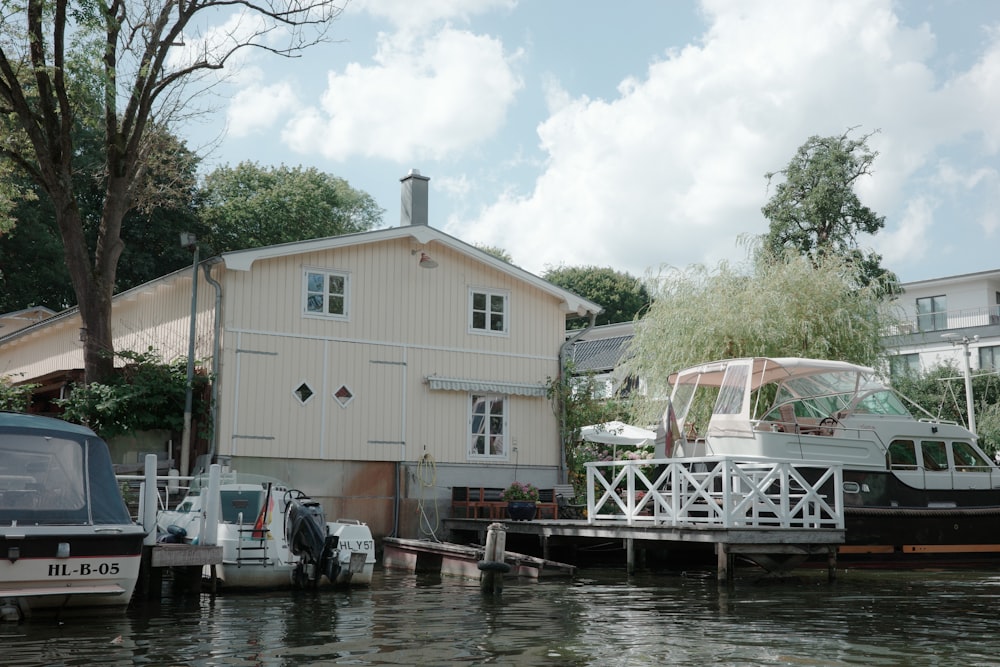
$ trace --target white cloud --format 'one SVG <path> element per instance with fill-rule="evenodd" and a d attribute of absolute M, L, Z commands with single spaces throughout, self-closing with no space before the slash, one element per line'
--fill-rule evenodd
<path fill-rule="evenodd" d="M 915 258 L 923 257 L 928 252 L 930 245 L 928 234 L 934 222 L 934 211 L 932 205 L 925 198 L 919 197 L 909 202 L 899 224 L 893 228 L 884 230 L 874 238 L 875 249 L 883 257 L 882 266 L 898 266 L 906 263 Z"/>
<path fill-rule="evenodd" d="M 764 173 L 783 168 L 808 136 L 838 134 L 857 126 L 856 135 L 881 130 L 871 141 L 880 154 L 872 177 L 859 185 L 859 194 L 878 211 L 906 209 L 896 241 L 906 238 L 914 260 L 928 250 L 924 238 L 933 220 L 926 203 L 907 204 L 907 180 L 927 165 L 935 150 L 965 133 L 998 124 L 998 115 L 970 119 L 959 126 L 949 122 L 974 95 L 987 99 L 993 60 L 988 56 L 961 97 L 943 89 L 926 63 L 937 44 L 926 24 L 913 29 L 900 25 L 890 0 L 871 0 L 846 3 L 705 0 L 702 7 L 709 26 L 700 42 L 672 52 L 650 66 L 645 77 L 625 79 L 615 100 L 568 99 L 556 82 L 547 85 L 551 116 L 538 126 L 539 141 L 549 160 L 529 193 L 508 193 L 472 222 L 449 221 L 448 230 L 468 240 L 503 247 L 530 271 L 562 263 L 612 266 L 636 274 L 668 264 L 714 263 L 722 258 L 743 259 L 746 251 L 736 243 L 741 234 L 763 234 L 768 226 L 759 210 L 768 198 Z"/>
<path fill-rule="evenodd" d="M 400 163 L 460 153 L 494 135 L 503 124 L 510 105 L 522 83 L 511 67 L 514 56 L 506 55 L 500 40 L 446 27 L 427 38 L 381 35 L 374 67 L 352 63 L 341 73 L 329 72 L 327 88 L 318 107 L 306 107 L 289 122 L 281 136 L 297 152 L 318 154 L 341 161 L 355 155 L 386 158 Z"/>
<path fill-rule="evenodd" d="M 235 137 L 245 137 L 269 129 L 283 116 L 299 105 L 297 98 L 289 83 L 283 82 L 264 86 L 254 83 L 237 92 L 232 98 L 227 111 L 227 124 L 230 134 Z"/>

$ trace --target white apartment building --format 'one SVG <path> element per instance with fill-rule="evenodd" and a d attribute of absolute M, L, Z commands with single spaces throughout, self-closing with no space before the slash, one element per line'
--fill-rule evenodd
<path fill-rule="evenodd" d="M 972 372 L 1000 370 L 1000 269 L 906 283 L 902 285 L 904 291 L 896 303 L 901 325 L 886 338 L 886 347 L 890 353 L 891 370 L 893 374 L 910 371 L 927 371 L 944 362 L 953 361 L 958 368 L 963 368 L 962 355 L 967 344 L 969 352 L 969 364 Z"/>

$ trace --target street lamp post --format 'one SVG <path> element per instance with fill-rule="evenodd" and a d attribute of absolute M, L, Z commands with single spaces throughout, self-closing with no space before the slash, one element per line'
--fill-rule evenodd
<path fill-rule="evenodd" d="M 944 334 L 942 337 L 950 339 L 953 345 L 962 345 L 963 349 L 963 366 L 965 390 L 967 404 L 968 424 L 968 428 L 976 436 L 976 427 L 974 405 L 974 400 L 971 377 L 970 362 L 971 353 L 969 348 L 970 342 L 978 341 L 980 336 L 976 335 L 971 338 L 967 336 L 962 336 L 960 340 L 956 334 Z"/>
<path fill-rule="evenodd" d="M 192 291 L 188 347 L 186 385 L 184 420 L 181 446 L 180 475 L 189 475 L 190 462 L 193 398 L 194 364 L 196 333 L 197 298 L 199 252 L 196 236 L 186 232 L 180 234 L 181 247 L 193 249 Z"/>

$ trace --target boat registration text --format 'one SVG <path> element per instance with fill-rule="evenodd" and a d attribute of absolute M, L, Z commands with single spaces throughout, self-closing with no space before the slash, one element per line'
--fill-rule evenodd
<path fill-rule="evenodd" d="M 121 570 L 121 565 L 117 562 L 101 562 L 97 563 L 85 562 L 75 564 L 65 563 L 50 563 L 48 566 L 48 577 L 76 577 L 99 576 L 111 576 L 119 574 Z"/>

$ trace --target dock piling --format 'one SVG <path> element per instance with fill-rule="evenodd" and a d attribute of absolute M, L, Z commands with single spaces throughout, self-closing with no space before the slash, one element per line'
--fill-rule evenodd
<path fill-rule="evenodd" d="M 479 562 L 481 591 L 485 594 L 498 595 L 502 593 L 504 574 L 510 570 L 510 566 L 505 562 L 506 528 L 503 523 L 492 523 L 488 528 L 484 555 L 483 560 Z"/>

